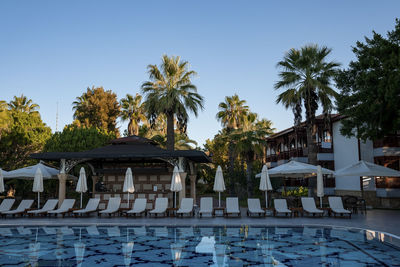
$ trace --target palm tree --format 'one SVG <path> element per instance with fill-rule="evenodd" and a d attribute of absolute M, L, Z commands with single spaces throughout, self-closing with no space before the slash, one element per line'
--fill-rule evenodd
<path fill-rule="evenodd" d="M 121 99 L 121 106 L 122 110 L 120 115 L 123 122 L 124 121 L 129 120 L 128 127 L 128 135 L 139 135 L 139 131 L 140 123 L 146 123 L 147 120 L 144 112 L 144 108 L 142 102 L 141 104 L 142 99 L 142 95 L 138 94 L 134 97 L 132 95 L 128 94 L 127 93 L 126 98 Z"/>
<path fill-rule="evenodd" d="M 176 131 L 174 141 L 175 139 L 175 143 L 174 145 L 175 149 L 182 150 L 187 150 L 194 149 L 192 145 L 197 146 L 197 142 L 195 140 L 189 139 L 189 138 L 186 134 L 182 134 L 177 132 Z M 161 147 L 165 148 L 167 144 L 167 135 L 157 134 L 150 138 L 153 140 L 157 142 Z"/>
<path fill-rule="evenodd" d="M 236 94 L 230 97 L 225 97 L 225 102 L 221 102 L 218 107 L 220 111 L 216 115 L 217 118 L 227 130 L 228 136 L 233 131 L 238 129 L 243 126 L 248 118 L 250 112 L 245 100 L 240 100 L 239 96 Z M 229 160 L 228 171 L 231 181 L 230 182 L 230 193 L 233 194 L 235 190 L 234 180 L 234 163 L 235 157 L 234 152 L 235 152 L 233 139 L 229 139 L 228 144 L 228 156 Z"/>
<path fill-rule="evenodd" d="M 167 119 L 167 150 L 174 150 L 175 139 L 174 130 L 174 120 L 175 118 L 181 131 L 185 134 L 189 116 L 187 110 L 193 113 L 197 118 L 199 107 L 202 111 L 204 101 L 202 96 L 198 94 L 196 86 L 192 84 L 191 79 L 197 73 L 189 70 L 188 61 L 181 61 L 179 56 L 168 57 L 167 55 L 163 55 L 160 68 L 156 65 L 148 65 L 149 81 L 142 83 L 142 90 L 146 97 L 144 104 L 145 109 L 148 115 L 150 123 L 153 124 L 155 120 L 160 114 L 164 114 Z"/>
<path fill-rule="evenodd" d="M 337 94 L 330 85 L 331 80 L 335 75 L 339 64 L 333 61 L 327 62 L 326 59 L 332 50 L 324 46 L 320 47 L 316 45 L 303 46 L 300 50 L 292 49 L 286 53 L 283 60 L 276 65 L 283 70 L 279 73 L 280 79 L 275 85 L 275 89 L 287 89 L 277 97 L 276 102 L 281 103 L 287 108 L 292 108 L 295 119 L 295 125 L 299 125 L 301 121 L 302 107 L 303 103 L 306 115 L 306 124 L 308 155 L 308 163 L 317 165 L 317 152 L 316 135 L 317 129 L 315 123 L 315 114 L 320 104 L 325 115 L 329 114 L 333 107 L 331 98 L 335 97 Z"/>
<path fill-rule="evenodd" d="M 235 151 L 243 157 L 246 163 L 246 168 L 247 190 L 248 197 L 251 197 L 254 189 L 252 176 L 253 170 L 253 164 L 256 156 L 258 155 L 263 157 L 264 151 L 266 144 L 266 137 L 273 132 L 270 121 L 266 120 L 263 122 L 256 122 L 258 121 L 249 122 L 249 125 L 245 128 L 236 130 L 230 134 L 230 138 L 235 142 Z M 266 125 L 263 125 L 266 121 L 270 123 Z"/>
<path fill-rule="evenodd" d="M 25 112 L 29 114 L 37 113 L 37 109 L 39 108 L 39 105 L 35 104 L 32 100 L 27 98 L 27 97 L 22 94 L 20 97 L 14 96 L 13 100 L 9 102 L 8 107 L 12 110 L 18 111 Z"/>

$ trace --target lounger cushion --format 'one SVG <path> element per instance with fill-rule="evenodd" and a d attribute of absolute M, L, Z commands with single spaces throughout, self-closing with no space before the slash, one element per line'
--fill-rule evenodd
<path fill-rule="evenodd" d="M 213 198 L 211 197 L 202 197 L 200 200 L 200 208 L 199 213 L 212 213 L 213 209 Z"/>

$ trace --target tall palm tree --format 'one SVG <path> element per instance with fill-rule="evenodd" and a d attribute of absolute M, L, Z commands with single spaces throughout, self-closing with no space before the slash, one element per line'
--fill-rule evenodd
<path fill-rule="evenodd" d="M 299 50 L 293 49 L 286 53 L 282 61 L 278 62 L 277 66 L 283 70 L 279 74 L 280 80 L 274 84 L 275 89 L 287 89 L 277 97 L 276 102 L 281 103 L 287 108 L 292 108 L 295 118 L 295 124 L 299 125 L 301 121 L 302 103 L 305 110 L 308 153 L 308 162 L 311 164 L 317 164 L 317 153 L 316 134 L 317 130 L 315 122 L 315 113 L 321 104 L 325 116 L 329 114 L 333 107 L 332 100 L 337 94 L 330 85 L 332 79 L 335 75 L 340 64 L 333 61 L 328 62 L 326 58 L 332 50 L 324 46 L 320 47 L 317 45 L 308 45 L 303 47 Z"/>
<path fill-rule="evenodd" d="M 245 100 L 241 100 L 237 94 L 230 97 L 229 96 L 225 97 L 225 102 L 221 102 L 218 107 L 220 111 L 216 115 L 217 118 L 227 130 L 228 137 L 233 131 L 238 129 L 243 126 L 248 118 L 250 112 Z M 234 180 L 234 166 L 235 154 L 234 144 L 233 140 L 229 138 L 228 145 L 228 156 L 229 160 L 228 171 L 230 179 L 230 193 L 233 194 L 235 190 Z"/>
<path fill-rule="evenodd" d="M 256 155 L 263 156 L 266 143 L 266 137 L 274 132 L 271 127 L 271 123 L 263 126 L 263 122 L 254 121 L 249 123 L 246 128 L 239 129 L 234 131 L 230 134 L 230 138 L 235 142 L 235 147 L 236 153 L 240 154 L 244 159 L 246 163 L 246 168 L 247 190 L 248 197 L 251 197 L 254 189 L 252 176 L 253 170 L 253 165 Z"/>
<path fill-rule="evenodd" d="M 128 127 L 128 135 L 138 135 L 139 131 L 140 123 L 146 123 L 147 119 L 144 111 L 144 107 L 142 103 L 141 104 L 142 99 L 142 95 L 138 94 L 134 97 L 132 95 L 128 94 L 127 93 L 126 98 L 121 99 L 121 106 L 122 110 L 120 115 L 123 122 L 124 121 L 129 120 Z"/>
<path fill-rule="evenodd" d="M 37 109 L 39 108 L 39 105 L 35 104 L 32 100 L 27 98 L 27 97 L 22 94 L 20 97 L 14 96 L 13 100 L 9 102 L 8 107 L 12 110 L 24 112 L 31 114 L 33 113 L 37 113 Z"/>
<path fill-rule="evenodd" d="M 197 117 L 199 109 L 203 110 L 203 97 L 197 93 L 197 87 L 190 81 L 197 72 L 189 70 L 188 61 L 181 61 L 179 56 L 168 57 L 167 55 L 163 55 L 160 67 L 156 65 L 148 65 L 149 81 L 142 83 L 142 90 L 146 97 L 144 104 L 147 113 L 151 124 L 153 124 L 155 120 L 160 114 L 164 114 L 167 119 L 167 150 L 174 150 L 175 139 L 174 130 L 174 119 L 176 119 L 181 131 L 185 134 L 189 116 L 187 110 L 191 112 Z"/>

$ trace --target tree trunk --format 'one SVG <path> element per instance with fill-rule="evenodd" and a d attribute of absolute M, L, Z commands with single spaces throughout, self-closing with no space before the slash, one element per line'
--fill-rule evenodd
<path fill-rule="evenodd" d="M 228 155 L 229 161 L 228 170 L 230 182 L 230 195 L 233 196 L 234 196 L 235 189 L 234 172 L 234 143 L 231 141 L 229 141 L 228 148 Z"/>
<path fill-rule="evenodd" d="M 174 142 L 175 144 L 174 138 L 175 140 L 174 131 L 174 114 L 166 114 L 167 118 L 167 146 L 166 144 L 167 150 L 173 151 L 174 149 Z"/>
<path fill-rule="evenodd" d="M 134 131 L 133 126 L 133 122 L 134 121 L 130 120 L 128 126 L 128 136 L 131 136 L 135 134 Z"/>
<path fill-rule="evenodd" d="M 316 126 L 315 121 L 314 119 L 311 123 L 307 123 L 307 136 L 308 156 L 308 163 L 313 165 L 317 165 L 318 161 L 317 157 L 318 149 L 316 141 Z M 316 194 L 315 190 L 317 181 L 316 182 L 316 177 L 312 177 L 310 178 L 309 179 L 309 185 L 308 183 L 309 191 L 309 195 L 311 196 L 315 196 Z"/>
<path fill-rule="evenodd" d="M 249 198 L 252 197 L 253 193 L 253 181 L 251 178 L 252 173 L 253 169 L 253 162 L 254 156 L 251 152 L 250 154 L 247 154 L 246 159 L 246 163 L 247 167 L 246 171 L 247 185 L 247 194 Z"/>

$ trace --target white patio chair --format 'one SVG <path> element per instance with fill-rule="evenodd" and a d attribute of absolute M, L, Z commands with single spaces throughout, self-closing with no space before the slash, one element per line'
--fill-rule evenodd
<path fill-rule="evenodd" d="M 279 213 L 282 213 L 288 216 L 292 216 L 292 211 L 288 208 L 286 199 L 274 199 L 274 203 L 275 215 L 279 215 Z"/>
<path fill-rule="evenodd" d="M 126 212 L 126 216 L 132 215 L 133 214 L 134 216 L 146 214 L 146 210 L 147 200 L 146 198 L 136 198 L 133 205 L 132 209 Z"/>
<path fill-rule="evenodd" d="M 249 198 L 247 201 L 248 207 L 247 212 L 247 216 L 249 216 L 249 217 L 255 214 L 256 214 L 259 216 L 264 216 L 265 218 L 266 214 L 265 212 L 261 207 L 260 200 L 257 198 Z"/>
<path fill-rule="evenodd" d="M 7 211 L 9 211 L 11 208 L 15 201 L 15 199 L 4 199 L 1 204 L 0 207 L 0 213 Z"/>
<path fill-rule="evenodd" d="M 177 215 L 181 215 L 182 218 L 184 214 L 188 214 L 189 215 L 194 216 L 193 206 L 194 200 L 193 202 L 193 198 L 182 198 L 181 204 L 179 209 L 176 211 Z"/>
<path fill-rule="evenodd" d="M 241 215 L 239 207 L 239 202 L 237 197 L 229 197 L 227 198 L 226 199 L 226 208 L 224 214 L 227 218 L 229 215 L 236 214 L 237 214 L 239 218 Z"/>
<path fill-rule="evenodd" d="M 343 216 L 348 215 L 350 219 L 351 217 L 352 212 L 344 208 L 343 203 L 341 197 L 328 197 L 329 206 L 335 217 L 336 217 L 337 214 L 339 214 L 339 216 Z"/>
<path fill-rule="evenodd" d="M 166 215 L 166 211 L 168 206 L 168 198 L 156 198 L 155 205 L 154 209 L 149 212 L 150 215 L 153 214 L 156 216 L 158 216 L 158 214 L 162 214 Z"/>
<path fill-rule="evenodd" d="M 55 210 L 48 211 L 47 214 L 53 214 L 56 216 L 60 214 L 63 216 L 61 217 L 65 217 L 65 213 L 66 214 L 72 211 L 72 209 L 75 203 L 75 199 L 64 199 L 64 200 L 59 208 Z"/>
<path fill-rule="evenodd" d="M 200 207 L 199 214 L 201 218 L 204 213 L 208 214 L 213 215 L 213 198 L 211 197 L 201 197 L 200 202 Z"/>
<path fill-rule="evenodd" d="M 73 211 L 74 215 L 76 215 L 81 214 L 79 215 L 85 214 L 89 215 L 91 213 L 96 212 L 98 211 L 98 207 L 100 202 L 100 198 L 90 198 L 85 208 Z"/>
<path fill-rule="evenodd" d="M 305 212 L 314 216 L 317 214 L 318 215 L 323 216 L 324 212 L 325 211 L 316 208 L 316 206 L 314 198 L 310 197 L 302 197 L 301 200 L 304 213 Z"/>
<path fill-rule="evenodd" d="M 98 215 L 101 216 L 101 214 L 108 214 L 110 217 L 111 215 L 112 214 L 116 214 L 119 210 L 121 202 L 121 198 L 119 197 L 113 197 L 109 199 L 108 204 L 106 209 L 98 212 Z"/>
<path fill-rule="evenodd" d="M 28 215 L 36 215 L 41 214 L 46 215 L 48 211 L 54 210 L 55 209 L 57 204 L 58 204 L 58 199 L 48 199 L 45 204 L 42 208 L 42 209 L 33 210 L 27 211 Z"/>
<path fill-rule="evenodd" d="M 30 209 L 34 201 L 32 200 L 22 200 L 17 208 L 13 210 L 5 211 L 1 213 L 4 216 L 9 215 L 13 215 L 13 216 L 17 215 L 21 215 L 21 216 L 29 209 Z"/>

